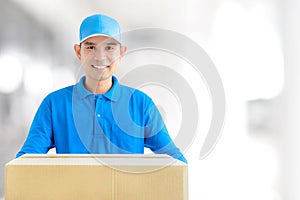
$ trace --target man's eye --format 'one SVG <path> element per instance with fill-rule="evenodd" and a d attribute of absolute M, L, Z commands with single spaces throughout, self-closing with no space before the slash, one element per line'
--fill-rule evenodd
<path fill-rule="evenodd" d="M 93 46 L 87 46 L 86 49 L 95 49 L 95 47 Z"/>
<path fill-rule="evenodd" d="M 112 46 L 106 46 L 105 49 L 106 50 L 110 51 L 114 49 Z"/>

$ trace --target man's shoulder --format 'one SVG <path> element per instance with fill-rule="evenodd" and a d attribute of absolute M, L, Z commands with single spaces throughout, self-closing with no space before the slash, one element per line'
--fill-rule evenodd
<path fill-rule="evenodd" d="M 120 96 L 121 96 L 123 100 L 129 98 L 133 105 L 143 105 L 149 107 L 147 106 L 151 106 L 154 104 L 152 98 L 145 92 L 139 89 L 131 87 L 125 85 L 121 85 L 120 90 Z"/>
<path fill-rule="evenodd" d="M 139 98 L 147 98 L 151 99 L 150 98 L 146 93 L 139 89 L 131 87 L 126 85 L 121 85 L 120 83 L 120 87 L 121 93 L 127 93 L 134 97 Z"/>
<path fill-rule="evenodd" d="M 62 88 L 56 90 L 48 94 L 46 98 L 54 99 L 59 98 L 61 99 L 69 96 L 72 96 L 72 92 L 73 92 L 74 85 L 70 85 L 72 86 L 69 86 Z"/>

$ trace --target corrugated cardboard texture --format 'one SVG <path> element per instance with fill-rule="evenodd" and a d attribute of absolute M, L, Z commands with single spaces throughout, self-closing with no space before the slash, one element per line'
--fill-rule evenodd
<path fill-rule="evenodd" d="M 187 165 L 170 157 L 163 155 L 82 155 L 28 155 L 15 159 L 7 164 L 5 170 L 5 200 L 31 200 L 40 199 L 79 200 L 85 199 L 92 200 L 111 200 L 184 200 L 188 199 L 187 171 Z"/>

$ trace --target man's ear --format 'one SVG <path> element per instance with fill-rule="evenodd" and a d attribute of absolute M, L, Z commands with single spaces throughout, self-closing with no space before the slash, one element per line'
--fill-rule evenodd
<path fill-rule="evenodd" d="M 74 44 L 74 50 L 77 57 L 81 62 L 81 54 L 80 49 L 81 49 L 80 45 L 76 44 Z"/>
<path fill-rule="evenodd" d="M 127 50 L 127 46 L 121 46 L 121 51 L 120 55 L 122 58 L 125 54 Z"/>

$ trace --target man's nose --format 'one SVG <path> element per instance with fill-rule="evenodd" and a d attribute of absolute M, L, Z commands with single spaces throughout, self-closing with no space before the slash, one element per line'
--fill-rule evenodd
<path fill-rule="evenodd" d="M 96 60 L 100 60 L 98 61 L 105 59 L 106 58 L 106 54 L 104 50 L 105 49 L 100 48 L 96 48 L 96 50 L 95 48 L 93 52 L 94 54 L 94 59 Z"/>

